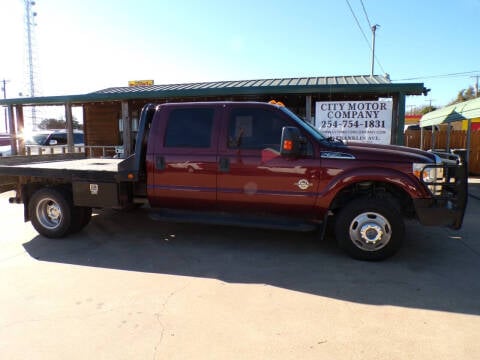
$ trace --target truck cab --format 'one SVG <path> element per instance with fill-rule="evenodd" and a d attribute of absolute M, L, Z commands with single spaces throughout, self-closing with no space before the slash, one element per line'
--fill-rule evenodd
<path fill-rule="evenodd" d="M 281 156 L 280 145 L 283 128 L 299 125 L 279 108 L 264 103 L 204 103 L 196 105 L 188 104 L 164 105 L 156 112 L 150 132 L 147 154 L 148 180 L 147 189 L 150 204 L 154 207 L 183 208 L 199 210 L 214 209 L 218 211 L 284 215 L 314 218 L 316 195 L 321 177 L 321 163 L 317 144 L 309 133 L 305 133 L 305 150 L 299 157 Z"/>

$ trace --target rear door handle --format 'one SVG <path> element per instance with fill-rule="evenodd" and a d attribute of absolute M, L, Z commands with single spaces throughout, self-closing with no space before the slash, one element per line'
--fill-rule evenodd
<path fill-rule="evenodd" d="M 229 158 L 220 158 L 219 163 L 219 171 L 222 172 L 229 172 L 230 168 L 230 162 Z"/>
<path fill-rule="evenodd" d="M 163 156 L 161 156 L 157 155 L 155 158 L 155 168 L 158 170 L 164 170 L 165 166 L 165 161 Z"/>

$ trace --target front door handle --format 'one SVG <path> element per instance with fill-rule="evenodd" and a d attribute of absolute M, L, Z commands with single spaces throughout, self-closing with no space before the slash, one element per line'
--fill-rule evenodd
<path fill-rule="evenodd" d="M 219 163 L 219 171 L 222 172 L 229 172 L 230 168 L 230 162 L 229 158 L 220 158 Z"/>

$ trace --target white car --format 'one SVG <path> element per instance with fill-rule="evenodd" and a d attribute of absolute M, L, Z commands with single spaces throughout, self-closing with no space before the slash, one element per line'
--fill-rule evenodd
<path fill-rule="evenodd" d="M 63 130 L 47 130 L 35 132 L 30 135 L 26 140 L 26 145 L 48 146 L 61 145 L 67 145 L 67 134 L 66 130 L 62 129 Z M 79 146 L 84 146 L 84 136 L 83 131 L 78 130 L 74 130 L 73 134 L 74 138 L 74 145 Z"/>
<path fill-rule="evenodd" d="M 11 156 L 11 145 L 3 145 L 5 146 L 0 146 L 0 157 Z"/>

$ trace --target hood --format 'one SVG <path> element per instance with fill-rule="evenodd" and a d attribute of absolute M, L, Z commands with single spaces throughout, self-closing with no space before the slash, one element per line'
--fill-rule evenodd
<path fill-rule="evenodd" d="M 356 142 L 349 142 L 344 145 L 344 151 L 355 156 L 356 159 L 361 160 L 378 161 L 420 163 L 436 163 L 435 155 L 429 152 L 404 146 L 372 144 Z"/>

